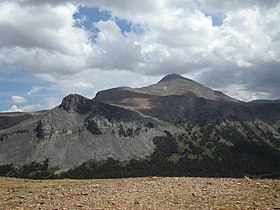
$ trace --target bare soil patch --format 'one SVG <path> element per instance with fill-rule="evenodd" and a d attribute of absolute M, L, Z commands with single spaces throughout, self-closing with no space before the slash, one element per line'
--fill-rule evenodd
<path fill-rule="evenodd" d="M 86 209 L 160 209 L 262 209 L 280 209 L 280 180 L 262 179 L 253 179 L 245 178 L 241 179 L 223 178 L 211 178 L 167 177 L 163 178 L 159 177 L 119 179 L 102 179 L 80 180 L 31 180 L 0 177 L 0 209 Z"/>

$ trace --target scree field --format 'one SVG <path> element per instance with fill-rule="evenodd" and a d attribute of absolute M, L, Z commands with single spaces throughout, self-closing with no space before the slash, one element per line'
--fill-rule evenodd
<path fill-rule="evenodd" d="M 70 179 L 57 180 L 32 180 L 9 178 L 0 178 L 0 209 L 86 209 L 170 209 L 280 209 L 280 180 L 262 179 L 251 179 L 246 177 L 241 179 L 223 178 L 190 178 L 186 177 L 176 178 L 167 177 L 163 178 L 159 177 L 150 177 L 146 178 L 110 179 L 68 180 Z"/>

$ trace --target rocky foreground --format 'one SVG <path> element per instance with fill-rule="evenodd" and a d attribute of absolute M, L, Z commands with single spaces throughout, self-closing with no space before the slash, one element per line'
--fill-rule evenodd
<path fill-rule="evenodd" d="M 88 180 L 30 180 L 10 178 L 0 178 L 0 209 L 97 209 L 199 209 L 280 209 L 280 180 L 241 178 L 243 179 L 221 178 L 169 178 L 151 177 L 149 178 L 110 179 Z"/>

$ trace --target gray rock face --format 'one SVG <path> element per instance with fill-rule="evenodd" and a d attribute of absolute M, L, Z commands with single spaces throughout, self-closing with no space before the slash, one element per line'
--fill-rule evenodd
<path fill-rule="evenodd" d="M 94 104 L 91 100 L 77 94 L 71 94 L 67 96 L 63 99 L 63 100 L 60 106 L 58 107 L 62 108 L 68 112 L 76 112 L 81 114 L 86 113 L 90 111 L 94 105 Z"/>
<path fill-rule="evenodd" d="M 78 165 L 89 159 L 103 160 L 110 157 L 121 160 L 140 159 L 149 156 L 153 151 L 155 146 L 152 140 L 155 135 L 162 135 L 162 129 L 157 121 L 149 118 L 146 118 L 135 112 L 118 107 L 93 101 L 81 96 L 72 94 L 64 98 L 60 106 L 40 115 L 26 120 L 15 126 L 0 131 L 0 135 L 3 139 L 0 142 L 0 161 L 1 165 L 13 163 L 14 164 L 24 164 L 34 160 L 39 161 L 49 158 L 51 166 L 60 166 L 62 171 Z M 156 127 L 146 126 L 150 123 Z"/>

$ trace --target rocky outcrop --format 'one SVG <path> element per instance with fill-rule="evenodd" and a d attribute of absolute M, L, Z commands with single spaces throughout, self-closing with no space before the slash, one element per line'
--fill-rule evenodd
<path fill-rule="evenodd" d="M 77 94 L 71 94 L 67 96 L 62 100 L 62 101 L 61 105 L 58 107 L 62 108 L 68 112 L 77 112 L 81 114 L 82 114 L 86 113 L 90 111 L 92 106 L 92 101 L 89 99 Z"/>

